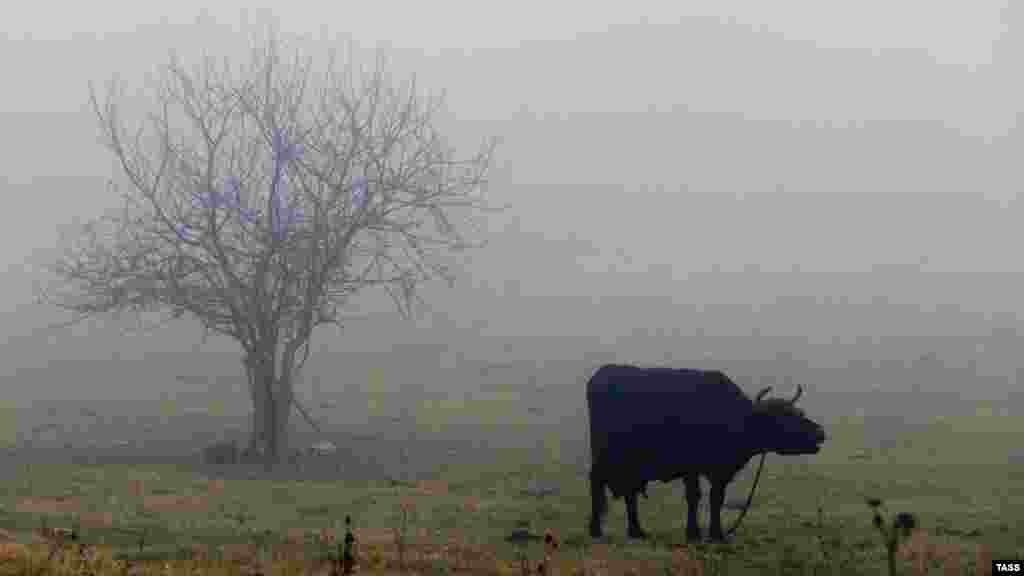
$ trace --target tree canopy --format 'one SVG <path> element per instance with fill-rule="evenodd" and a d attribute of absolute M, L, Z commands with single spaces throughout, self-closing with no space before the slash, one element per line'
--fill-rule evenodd
<path fill-rule="evenodd" d="M 353 75 L 353 69 L 339 70 L 332 51 L 323 77 L 313 78 L 309 58 L 284 63 L 276 36 L 253 48 L 251 64 L 236 77 L 208 57 L 191 73 L 172 55 L 156 88 L 149 122 L 130 137 L 119 114 L 117 83 L 112 82 L 102 104 L 91 84 L 90 95 L 106 148 L 113 154 L 129 184 L 120 214 L 92 220 L 52 268 L 66 290 L 45 294 L 45 299 L 73 313 L 73 322 L 107 313 L 158 311 L 177 319 L 188 314 L 201 322 L 205 332 L 227 336 L 240 344 L 254 400 L 254 446 L 276 456 L 282 446 L 283 426 L 294 399 L 292 383 L 309 354 L 312 332 L 321 325 L 342 325 L 341 311 L 354 295 L 372 287 L 386 290 L 402 313 L 409 315 L 419 284 L 435 278 L 454 279 L 447 255 L 471 246 L 456 215 L 470 216 L 487 208 L 482 197 L 496 142 L 485 142 L 474 155 L 460 160 L 437 128 L 434 116 L 444 99 L 422 99 L 413 80 L 402 89 L 393 87 L 380 58 L 374 71 Z"/>

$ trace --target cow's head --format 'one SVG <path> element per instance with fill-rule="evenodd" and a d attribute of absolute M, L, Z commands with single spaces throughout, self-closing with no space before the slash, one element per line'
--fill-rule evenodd
<path fill-rule="evenodd" d="M 802 393 L 802 387 L 798 386 L 793 399 L 765 398 L 772 388 L 768 387 L 760 392 L 754 401 L 753 410 L 746 423 L 745 431 L 754 442 L 754 446 L 758 452 L 773 452 L 785 455 L 813 454 L 819 452 L 822 444 L 827 438 L 822 426 L 806 417 L 803 411 L 795 405 Z"/>

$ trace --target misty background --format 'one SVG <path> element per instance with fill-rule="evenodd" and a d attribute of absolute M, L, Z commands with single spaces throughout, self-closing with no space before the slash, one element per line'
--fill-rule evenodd
<path fill-rule="evenodd" d="M 362 63 L 383 51 L 395 82 L 414 74 L 421 89 L 447 92 L 441 127 L 462 154 L 490 135 L 501 137 L 488 196 L 504 212 L 484 215 L 486 248 L 467 253 L 457 285 L 432 284 L 422 292 L 429 305 L 414 321 L 401 320 L 381 293 L 359 296 L 345 332 L 314 332 L 311 356 L 295 392 L 325 425 L 356 435 L 370 424 L 365 397 L 368 371 L 381 370 L 395 401 L 460 398 L 503 386 L 513 401 L 544 405 L 543 419 L 558 430 L 565 454 L 585 452 L 584 383 L 596 365 L 610 361 L 723 369 L 748 392 L 770 384 L 782 395 L 801 382 L 807 411 L 828 418 L 853 415 L 903 421 L 986 409 L 995 418 L 1023 408 L 1019 296 L 1024 284 L 1021 188 L 1024 4 L 1001 1 L 730 2 L 720 0 L 667 6 L 638 1 L 616 9 L 572 3 L 352 3 L 330 7 L 310 2 L 234 5 L 37 2 L 1 9 L 0 155 L 7 224 L 2 230 L 0 390 L 17 417 L 19 433 L 49 417 L 99 438 L 124 438 L 126 428 L 78 414 L 82 405 L 187 441 L 202 426 L 211 435 L 224 425 L 205 414 L 212 399 L 222 399 L 228 419 L 243 427 L 250 407 L 237 348 L 226 339 L 201 342 L 198 323 L 182 320 L 147 334 L 124 334 L 134 322 L 94 322 L 67 331 L 44 328 L 69 317 L 33 301 L 33 288 L 45 277 L 39 266 L 56 257 L 64 228 L 121 206 L 106 180 L 122 176 L 104 148 L 88 98 L 88 81 L 104 96 L 108 79 L 118 76 L 130 127 L 155 104 L 143 92 L 146 76 L 166 63 L 170 48 L 192 63 L 203 53 L 246 60 L 252 32 L 275 22 L 283 35 L 307 36 L 298 46 L 320 73 L 331 45 L 343 53 L 350 41 Z M 175 418 L 193 418 L 194 425 L 169 427 L 160 406 L 172 398 Z M 293 443 L 315 436 L 296 414 Z"/>

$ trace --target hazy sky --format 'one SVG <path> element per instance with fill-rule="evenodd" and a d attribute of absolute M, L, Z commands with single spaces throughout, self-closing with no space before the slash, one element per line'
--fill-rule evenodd
<path fill-rule="evenodd" d="M 1002 1 L 747 1 L 576 3 L 572 2 L 245 2 L 251 24 L 277 21 L 283 33 L 311 36 L 308 53 L 318 58 L 326 46 L 351 37 L 362 49 L 385 48 L 397 73 L 416 72 L 422 87 L 448 90 L 446 125 L 459 145 L 472 145 L 489 134 L 504 137 L 493 176 L 493 196 L 513 207 L 490 222 L 494 252 L 480 254 L 477 275 L 464 284 L 485 311 L 500 288 L 501 297 L 639 293 L 687 298 L 713 298 L 721 289 L 686 294 L 686 273 L 731 270 L 868 272 L 882 264 L 936 271 L 1024 271 L 1019 258 L 1022 133 L 1016 129 L 1024 98 L 1024 5 Z M 11 203 L 0 256 L 6 268 L 4 311 L 23 314 L 32 285 L 23 263 L 55 244 L 58 226 L 117 204 L 104 183 L 113 170 L 88 103 L 87 82 L 102 86 L 116 72 L 137 104 L 146 102 L 139 88 L 145 74 L 166 61 L 168 49 L 240 54 L 249 40 L 239 34 L 240 3 L 36 2 L 0 7 L 0 69 L 4 77 L 0 111 L 3 196 Z M 23 334 L 32 321 L 7 321 L 8 335 Z M 531 304 L 531 319 L 551 316 L 542 304 Z M 201 13 L 208 18 L 203 26 L 191 25 Z"/>

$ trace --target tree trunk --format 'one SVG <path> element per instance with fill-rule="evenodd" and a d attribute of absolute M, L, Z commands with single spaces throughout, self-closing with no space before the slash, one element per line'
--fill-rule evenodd
<path fill-rule="evenodd" d="M 275 378 L 274 401 L 272 423 L 267 427 L 271 432 L 268 442 L 268 452 L 271 462 L 276 464 L 282 461 L 287 452 L 288 442 L 289 419 L 293 393 L 290 379 L 286 377 Z"/>
<path fill-rule="evenodd" d="M 262 454 L 267 465 L 279 463 L 287 447 L 288 422 L 293 395 L 291 379 L 286 375 L 291 371 L 282 369 L 286 376 L 278 377 L 273 358 L 263 358 L 252 361 L 248 364 L 250 392 L 253 403 L 252 436 L 250 442 L 250 448 Z"/>
<path fill-rule="evenodd" d="M 251 453 L 256 454 L 262 451 L 265 445 L 265 426 L 268 421 L 267 414 L 267 407 L 269 403 L 269 398 L 261 389 L 260 380 L 256 375 L 256 370 L 247 367 L 248 377 L 248 384 L 250 391 L 252 402 L 252 421 L 251 436 L 249 444 L 249 449 Z"/>

